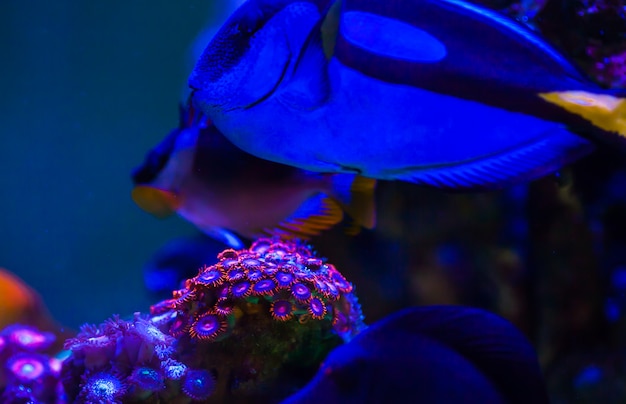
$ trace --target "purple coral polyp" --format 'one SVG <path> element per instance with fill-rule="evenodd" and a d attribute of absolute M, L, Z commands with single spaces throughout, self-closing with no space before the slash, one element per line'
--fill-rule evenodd
<path fill-rule="evenodd" d="M 311 297 L 311 292 L 309 288 L 305 285 L 302 283 L 297 283 L 292 285 L 291 290 L 292 295 L 297 301 L 302 302 L 308 302 Z"/>
<path fill-rule="evenodd" d="M 6 367 L 16 379 L 23 383 L 27 383 L 40 377 L 48 370 L 48 358 L 42 355 L 39 355 L 27 353 L 23 353 L 14 356 L 7 362 Z"/>
<path fill-rule="evenodd" d="M 312 318 L 317 319 L 322 319 L 325 315 L 327 310 L 325 305 L 322 301 L 322 300 L 316 297 L 310 300 L 308 308 Z"/>
<path fill-rule="evenodd" d="M 206 270 L 202 272 L 196 277 L 192 279 L 193 282 L 200 285 L 209 286 L 215 286 L 220 285 L 223 281 L 223 273 L 216 269 L 209 269 L 211 270 Z"/>
<path fill-rule="evenodd" d="M 190 370 L 185 375 L 183 379 L 182 389 L 185 394 L 194 400 L 205 400 L 210 397 L 215 389 L 215 381 L 210 373 L 205 370 Z"/>
<path fill-rule="evenodd" d="M 263 295 L 270 294 L 276 289 L 276 282 L 270 279 L 263 279 L 254 284 L 253 289 L 252 287 L 253 294 L 259 295 Z"/>
<path fill-rule="evenodd" d="M 344 303 L 352 291 L 352 286 L 333 265 L 324 263 L 323 259 L 314 256 L 309 247 L 297 241 L 259 239 L 250 248 L 237 251 L 230 249 L 218 254 L 219 263 L 201 268 L 198 275 L 185 283 L 186 289 L 174 293 L 174 311 L 197 319 L 187 333 L 194 339 L 213 341 L 236 322 L 236 317 L 262 310 L 267 310 L 273 319 L 282 322 L 294 319 L 304 321 L 308 318 L 324 321 L 327 313 L 346 311 L 344 324 L 356 334 L 362 325 L 362 316 L 356 299 L 350 299 L 348 304 Z M 159 303 L 150 311 L 159 312 L 172 303 Z M 351 338 L 342 327 L 342 331 L 334 330 L 345 340 Z M 257 305 L 258 309 L 251 309 L 251 305 Z"/>
<path fill-rule="evenodd" d="M 87 377 L 82 387 L 80 398 L 80 402 L 93 402 L 97 403 L 101 402 L 110 403 L 121 403 L 122 398 L 126 392 L 127 387 L 117 376 L 106 372 L 100 372 Z"/>
<path fill-rule="evenodd" d="M 244 297 L 249 295 L 251 291 L 251 286 L 250 282 L 246 281 L 242 281 L 237 283 L 231 287 L 231 293 L 233 297 L 238 298 Z"/>
<path fill-rule="evenodd" d="M 280 321 L 285 321 L 289 319 L 293 316 L 293 305 L 289 301 L 285 300 L 278 300 L 272 303 L 271 310 L 271 314 L 274 319 Z"/>
<path fill-rule="evenodd" d="M 32 351 L 43 350 L 49 347 L 54 342 L 55 338 L 51 333 L 41 332 L 33 327 L 20 325 L 15 325 L 5 328 L 2 332 L 2 336 L 4 336 L 9 344 L 20 347 L 20 348 Z"/>
<path fill-rule="evenodd" d="M 150 367 L 138 367 L 133 371 L 129 377 L 130 384 L 144 390 L 147 390 L 151 392 L 155 392 L 165 389 L 164 378 L 160 370 L 157 370 Z"/>
<path fill-rule="evenodd" d="M 226 325 L 223 319 L 219 315 L 208 313 L 198 317 L 191 327 L 190 332 L 193 338 L 210 341 L 215 339 L 226 330 Z"/>
<path fill-rule="evenodd" d="M 276 273 L 275 278 L 279 286 L 283 287 L 287 287 L 291 285 L 292 284 L 294 280 L 294 276 L 290 273 L 280 271 Z"/>

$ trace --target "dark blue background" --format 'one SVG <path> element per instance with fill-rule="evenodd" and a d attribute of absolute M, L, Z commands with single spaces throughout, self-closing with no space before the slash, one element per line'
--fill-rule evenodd
<path fill-rule="evenodd" d="M 147 150 L 158 142 L 177 122 L 177 107 L 188 72 L 192 68 L 191 44 L 202 28 L 226 17 L 230 1 L 5 1 L 0 2 L 0 224 L 0 265 L 16 273 L 41 293 L 53 314 L 61 323 L 74 327 L 85 322 L 100 322 L 113 313 L 128 314 L 134 311 L 146 311 L 150 302 L 142 283 L 142 265 L 160 245 L 172 237 L 193 232 L 192 227 L 178 218 L 160 221 L 139 210 L 130 199 L 131 183 L 129 177 L 130 170 L 142 161 Z"/>

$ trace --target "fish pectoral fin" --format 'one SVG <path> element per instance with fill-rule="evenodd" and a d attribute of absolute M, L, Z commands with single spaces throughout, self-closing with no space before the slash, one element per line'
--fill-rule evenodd
<path fill-rule="evenodd" d="M 200 227 L 201 231 L 208 236 L 225 244 L 234 249 L 241 249 L 245 246 L 242 240 L 236 235 L 232 232 L 224 228 L 211 226 L 212 227 Z"/>
<path fill-rule="evenodd" d="M 355 174 L 335 174 L 332 179 L 332 189 L 331 196 L 336 199 L 341 208 L 345 210 L 351 218 L 353 222 L 345 228 L 347 234 L 354 235 L 358 233 L 361 226 L 370 229 L 375 228 L 376 220 L 375 202 L 374 195 L 376 184 L 376 179 L 368 178 Z"/>
<path fill-rule="evenodd" d="M 408 167 L 385 175 L 390 179 L 401 180 L 442 189 L 453 190 L 488 190 L 499 189 L 540 178 L 553 172 L 593 151 L 594 147 L 590 141 L 571 133 L 562 127 L 555 126 L 553 130 L 547 132 L 533 141 L 499 153 L 486 156 L 467 161 L 463 161 L 430 167 L 420 166 Z"/>
<path fill-rule="evenodd" d="M 339 223 L 343 218 L 343 212 L 340 206 L 325 194 L 319 193 L 306 200 L 298 209 L 274 228 L 267 228 L 262 231 L 265 233 L 274 236 L 278 236 L 286 238 L 301 238 L 306 239 L 315 236 Z"/>
<path fill-rule="evenodd" d="M 170 216 L 178 210 L 182 203 L 181 199 L 175 192 L 160 189 L 147 185 L 139 185 L 134 187 L 131 193 L 131 196 L 134 202 L 143 210 L 159 218 L 164 218 Z"/>
<path fill-rule="evenodd" d="M 545 100 L 562 108 L 569 112 L 580 116 L 603 130 L 616 133 L 626 142 L 626 99 L 607 94 L 599 94 L 582 91 L 564 91 L 560 92 L 540 93 L 539 96 Z"/>

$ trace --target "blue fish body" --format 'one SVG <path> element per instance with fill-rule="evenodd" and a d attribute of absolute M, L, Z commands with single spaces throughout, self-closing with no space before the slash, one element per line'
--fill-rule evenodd
<path fill-rule="evenodd" d="M 623 106 L 621 99 L 585 80 L 572 65 L 528 30 L 495 13 L 456 0 L 414 1 L 387 1 L 347 0 L 328 9 L 309 1 L 291 2 L 264 16 L 257 31 L 238 30 L 238 22 L 254 10 L 272 1 L 250 1 L 235 13 L 205 50 L 190 78 L 193 102 L 211 117 L 217 127 L 238 147 L 259 157 L 313 171 L 357 173 L 367 177 L 390 180 L 397 179 L 446 188 L 496 188 L 540 177 L 592 151 L 593 143 L 570 130 L 609 137 L 606 132 L 619 132 L 612 114 Z M 602 109 L 596 95 L 609 97 L 607 112 L 587 112 L 585 102 Z"/>
<path fill-rule="evenodd" d="M 330 353 L 310 383 L 282 404 L 329 403 L 379 403 L 383 402 L 448 403 L 547 403 L 549 400 L 535 351 L 523 335 L 506 320 L 482 310 L 458 306 L 429 306 L 406 309 L 377 322 L 363 331 L 348 343 L 337 348 Z"/>

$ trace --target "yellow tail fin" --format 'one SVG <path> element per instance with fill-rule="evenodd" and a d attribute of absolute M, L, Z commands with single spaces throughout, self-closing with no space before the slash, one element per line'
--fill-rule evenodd
<path fill-rule="evenodd" d="M 562 92 L 539 93 L 539 96 L 545 100 L 562 108 L 570 112 L 580 116 L 602 129 L 607 131 L 616 133 L 622 137 L 626 138 L 626 99 L 604 94 L 598 94 L 582 91 L 566 91 Z"/>

